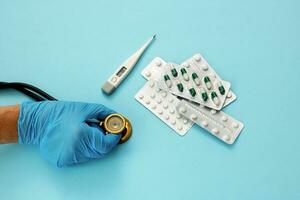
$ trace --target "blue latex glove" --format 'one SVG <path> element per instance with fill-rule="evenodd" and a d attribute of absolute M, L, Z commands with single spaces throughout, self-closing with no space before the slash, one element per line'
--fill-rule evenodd
<path fill-rule="evenodd" d="M 88 161 L 92 159 L 102 158 L 106 154 L 115 147 L 120 139 L 121 135 L 111 134 L 105 135 L 103 130 L 96 124 L 90 125 L 85 122 L 88 119 L 104 119 L 106 116 L 115 112 L 104 106 L 99 104 L 93 104 L 74 102 L 50 101 L 45 101 L 43 102 L 26 102 L 21 104 L 18 122 L 19 143 L 24 144 L 34 144 L 38 145 L 43 157 L 59 167 L 67 166 Z"/>

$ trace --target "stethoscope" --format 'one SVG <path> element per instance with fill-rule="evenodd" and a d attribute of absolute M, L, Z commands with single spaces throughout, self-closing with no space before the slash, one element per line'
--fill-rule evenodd
<path fill-rule="evenodd" d="M 101 128 L 104 129 L 106 134 L 122 134 L 122 136 L 119 142 L 119 143 L 123 143 L 127 141 L 130 137 L 132 133 L 132 127 L 130 121 L 122 115 L 116 113 L 108 116 L 104 119 L 91 119 L 86 121 L 89 123 L 98 123 Z M 32 85 L 26 83 L 16 82 L 0 82 L 0 89 L 14 89 L 30 97 L 36 101 L 47 101 L 45 100 L 53 101 L 57 101 L 57 99 L 40 89 Z"/>

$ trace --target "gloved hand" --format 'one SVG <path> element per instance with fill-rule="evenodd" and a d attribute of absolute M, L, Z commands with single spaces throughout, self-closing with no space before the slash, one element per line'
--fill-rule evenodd
<path fill-rule="evenodd" d="M 96 124 L 90 125 L 85 122 L 88 119 L 104 119 L 106 116 L 115 112 L 104 106 L 99 104 L 93 104 L 74 102 L 50 101 L 46 101 L 42 102 L 26 102 L 21 104 L 18 122 L 19 143 L 24 144 L 34 144 L 38 145 L 43 157 L 59 167 L 67 166 L 88 161 L 92 159 L 102 158 L 106 154 L 114 147 L 115 147 L 120 139 L 121 135 L 111 134 L 105 135 L 103 130 Z"/>

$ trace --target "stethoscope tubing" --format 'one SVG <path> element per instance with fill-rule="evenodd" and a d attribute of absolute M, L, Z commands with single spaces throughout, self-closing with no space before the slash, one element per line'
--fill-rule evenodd
<path fill-rule="evenodd" d="M 32 98 L 37 101 L 44 101 L 46 100 L 57 101 L 57 99 L 40 89 L 32 85 L 26 83 L 16 82 L 0 82 L 0 89 L 14 89 Z"/>

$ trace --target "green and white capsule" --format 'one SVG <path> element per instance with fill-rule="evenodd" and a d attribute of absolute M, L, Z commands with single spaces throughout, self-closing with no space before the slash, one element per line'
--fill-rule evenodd
<path fill-rule="evenodd" d="M 183 92 L 183 88 L 184 90 L 182 83 L 178 83 L 177 86 L 178 90 L 181 92 Z"/>
<path fill-rule="evenodd" d="M 172 87 L 172 83 L 170 79 L 169 75 L 164 75 L 164 79 L 166 84 L 170 89 Z"/>
<path fill-rule="evenodd" d="M 197 74 L 195 73 L 196 72 L 192 73 L 192 78 L 196 85 L 198 86 L 202 83 L 201 82 Z"/>
<path fill-rule="evenodd" d="M 218 82 L 217 85 L 219 91 L 221 95 L 224 95 L 225 93 L 225 89 L 221 82 Z"/>
<path fill-rule="evenodd" d="M 210 78 L 207 76 L 205 76 L 204 79 L 205 84 L 208 90 L 212 89 L 212 84 Z"/>
<path fill-rule="evenodd" d="M 215 105 L 218 105 L 216 106 L 220 105 L 220 101 L 218 97 L 216 92 L 213 91 L 211 94 L 211 97 Z"/>
<path fill-rule="evenodd" d="M 202 88 L 200 88 L 200 93 L 203 100 L 204 101 L 206 102 L 208 99 L 208 95 L 206 91 Z"/>
<path fill-rule="evenodd" d="M 183 77 L 185 81 L 189 81 L 189 77 L 185 68 L 181 68 L 180 70 Z"/>
<path fill-rule="evenodd" d="M 196 94 L 196 90 L 194 88 L 190 88 L 189 91 L 192 97 L 195 97 Z"/>
<path fill-rule="evenodd" d="M 174 68 L 170 70 L 172 71 L 171 72 L 174 77 L 177 77 L 178 75 L 178 73 L 176 69 Z"/>

